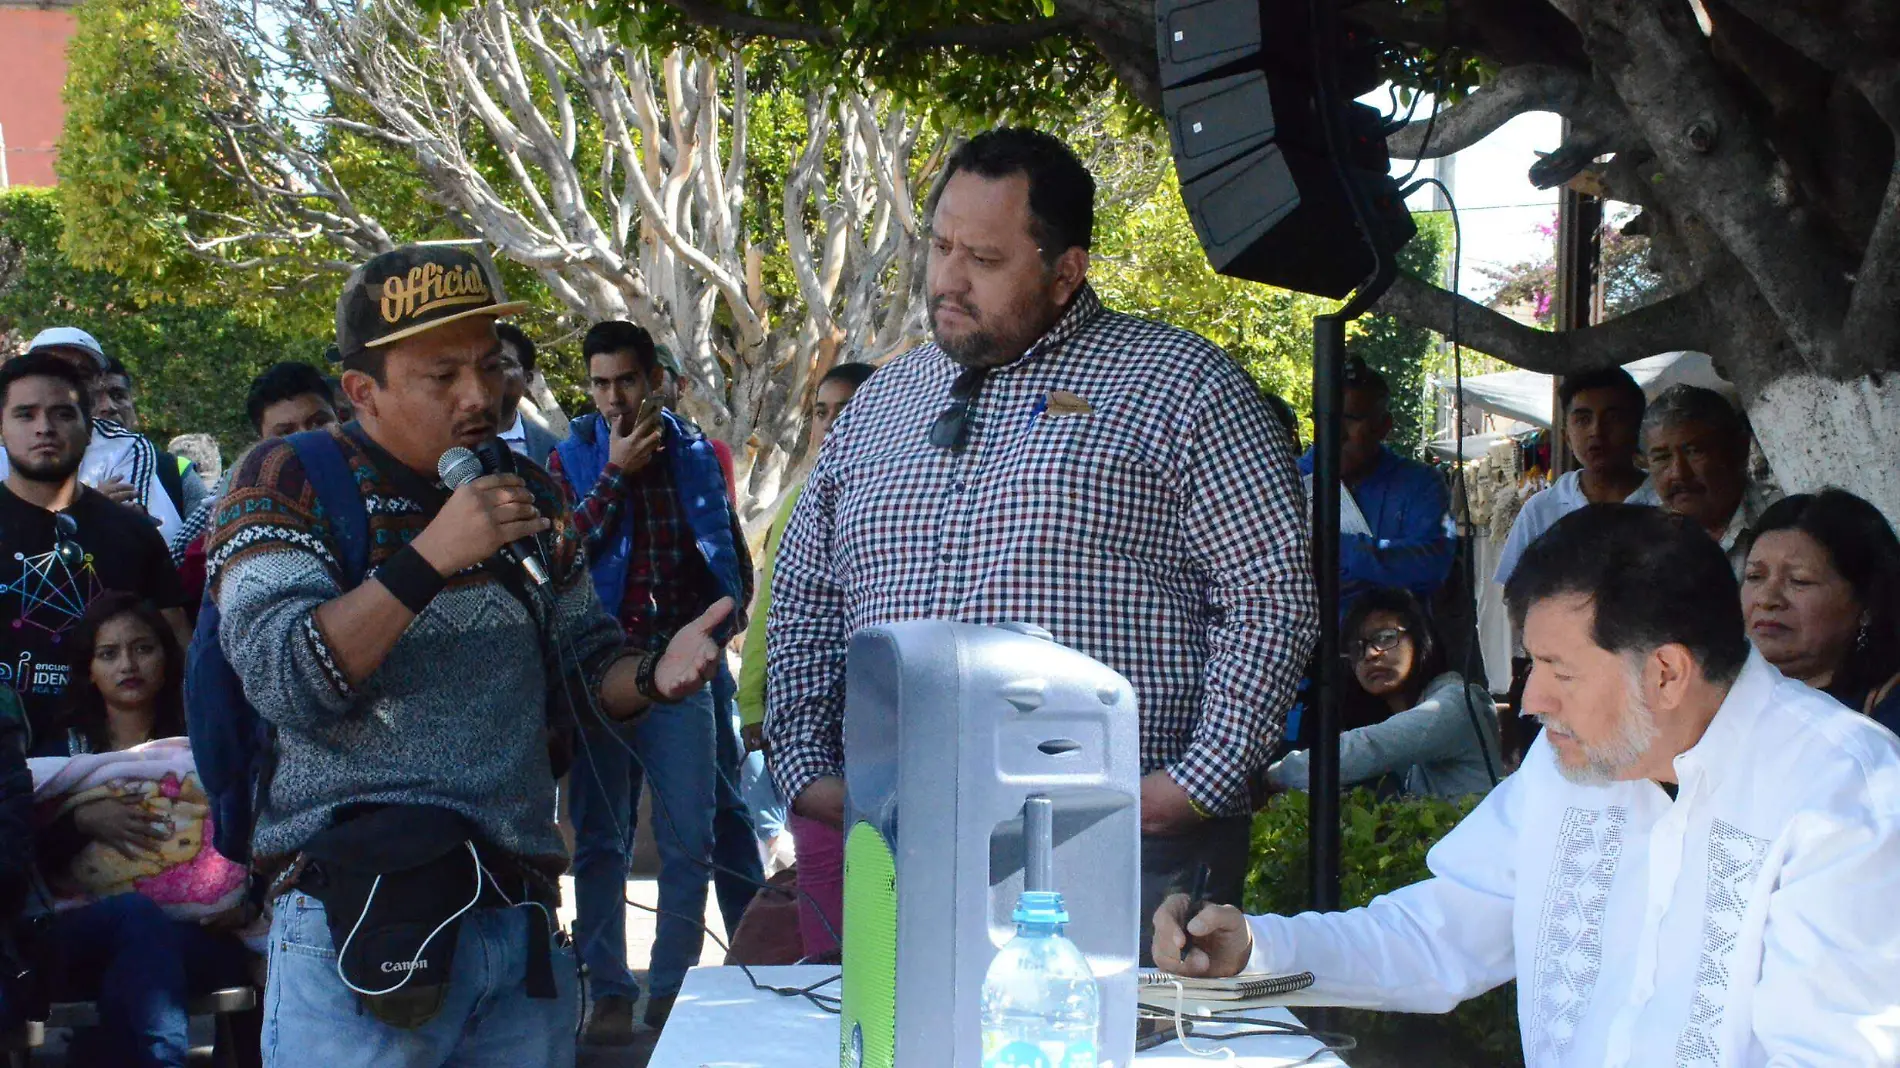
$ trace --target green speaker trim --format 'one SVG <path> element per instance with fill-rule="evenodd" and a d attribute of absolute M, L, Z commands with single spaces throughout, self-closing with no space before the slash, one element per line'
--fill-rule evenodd
<path fill-rule="evenodd" d="M 867 821 L 852 826 L 845 846 L 842 995 L 840 1031 L 840 1068 L 895 1068 L 898 931 L 895 858 L 881 833 Z"/>

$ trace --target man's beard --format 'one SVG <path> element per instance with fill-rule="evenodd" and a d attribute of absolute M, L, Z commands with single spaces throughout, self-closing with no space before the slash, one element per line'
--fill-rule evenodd
<path fill-rule="evenodd" d="M 1030 292 L 996 318 L 1007 324 L 1018 325 L 1024 328 L 1006 337 L 994 322 L 980 317 L 974 308 L 959 304 L 959 308 L 976 326 L 972 331 L 956 339 L 948 339 L 938 326 L 938 309 L 945 301 L 940 297 L 930 299 L 928 310 L 933 340 L 958 365 L 966 367 L 1000 367 L 1013 362 L 1053 326 L 1061 311 L 1049 299 L 1048 290 Z"/>
<path fill-rule="evenodd" d="M 1557 765 L 1562 775 L 1573 784 L 1584 786 L 1604 786 L 1623 779 L 1647 754 L 1658 735 L 1653 713 L 1644 696 L 1641 675 L 1634 668 L 1629 672 L 1625 709 L 1618 725 L 1618 736 L 1608 743 L 1596 745 L 1577 740 L 1584 757 L 1584 765 L 1575 768 L 1558 758 Z"/>
<path fill-rule="evenodd" d="M 43 462 L 17 457 L 9 452 L 8 459 L 11 469 L 28 481 L 49 484 L 63 483 L 75 475 L 82 463 L 85 454 L 81 451 Z"/>

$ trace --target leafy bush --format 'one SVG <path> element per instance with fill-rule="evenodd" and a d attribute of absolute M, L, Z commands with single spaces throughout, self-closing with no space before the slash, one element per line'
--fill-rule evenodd
<path fill-rule="evenodd" d="M 1363 788 L 1342 797 L 1341 890 L 1344 907 L 1362 907 L 1377 896 L 1428 877 L 1426 852 L 1478 804 L 1476 796 L 1460 801 L 1412 797 L 1381 801 Z M 1522 1065 L 1514 982 L 1470 1001 L 1444 1017 L 1388 1013 L 1358 1013 L 1342 1028 L 1358 1036 L 1368 1049 L 1402 1043 L 1411 1054 L 1402 1063 L 1427 1063 L 1415 1055 L 1433 1040 L 1454 1050 L 1452 1063 Z M 1308 910 L 1308 807 L 1306 794 L 1295 792 L 1275 796 L 1253 822 L 1252 867 L 1248 876 L 1245 904 L 1247 912 L 1293 914 Z"/>
<path fill-rule="evenodd" d="M 0 193 L 0 336 L 11 335 L 12 346 L 21 347 L 43 327 L 75 325 L 94 334 L 109 355 L 121 359 L 136 379 L 141 430 L 161 446 L 179 433 L 204 432 L 217 436 L 227 462 L 254 437 L 243 409 L 250 381 L 260 371 L 279 360 L 300 358 L 320 363 L 326 339 L 244 317 L 225 305 L 162 299 L 109 271 L 76 267 L 61 249 L 64 221 L 52 190 L 19 189 Z"/>

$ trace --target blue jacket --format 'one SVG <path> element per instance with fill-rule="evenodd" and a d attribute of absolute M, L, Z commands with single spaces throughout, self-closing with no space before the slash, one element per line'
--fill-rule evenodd
<path fill-rule="evenodd" d="M 724 476 L 711 443 L 695 426 L 670 411 L 663 411 L 664 441 L 661 459 L 667 463 L 687 524 L 722 596 L 733 597 L 738 607 L 729 626 L 740 626 L 748 594 L 750 565 L 734 532 L 736 523 L 726 491 Z M 573 419 L 568 438 L 556 447 L 562 471 L 577 502 L 585 498 L 598 481 L 608 461 L 611 435 L 597 412 Z M 633 529 L 624 519 L 624 510 L 609 530 L 601 532 L 588 548 L 589 567 L 601 602 L 608 612 L 618 619 L 633 547 Z"/>
<path fill-rule="evenodd" d="M 1374 535 L 1343 535 L 1340 550 L 1342 614 L 1362 594 L 1378 588 L 1395 587 L 1410 590 L 1428 605 L 1449 577 L 1455 554 L 1455 526 L 1448 512 L 1449 498 L 1444 480 L 1427 465 L 1402 458 L 1382 446 L 1375 467 L 1350 491 Z M 1298 461 L 1302 474 L 1312 474 L 1311 449 Z"/>

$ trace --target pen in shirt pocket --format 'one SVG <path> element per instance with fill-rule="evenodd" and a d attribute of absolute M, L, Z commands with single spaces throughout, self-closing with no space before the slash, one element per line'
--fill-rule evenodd
<path fill-rule="evenodd" d="M 1034 428 L 1039 419 L 1047 412 L 1049 405 L 1049 394 L 1045 392 L 1037 397 L 1032 405 L 1026 427 L 1026 431 Z"/>

